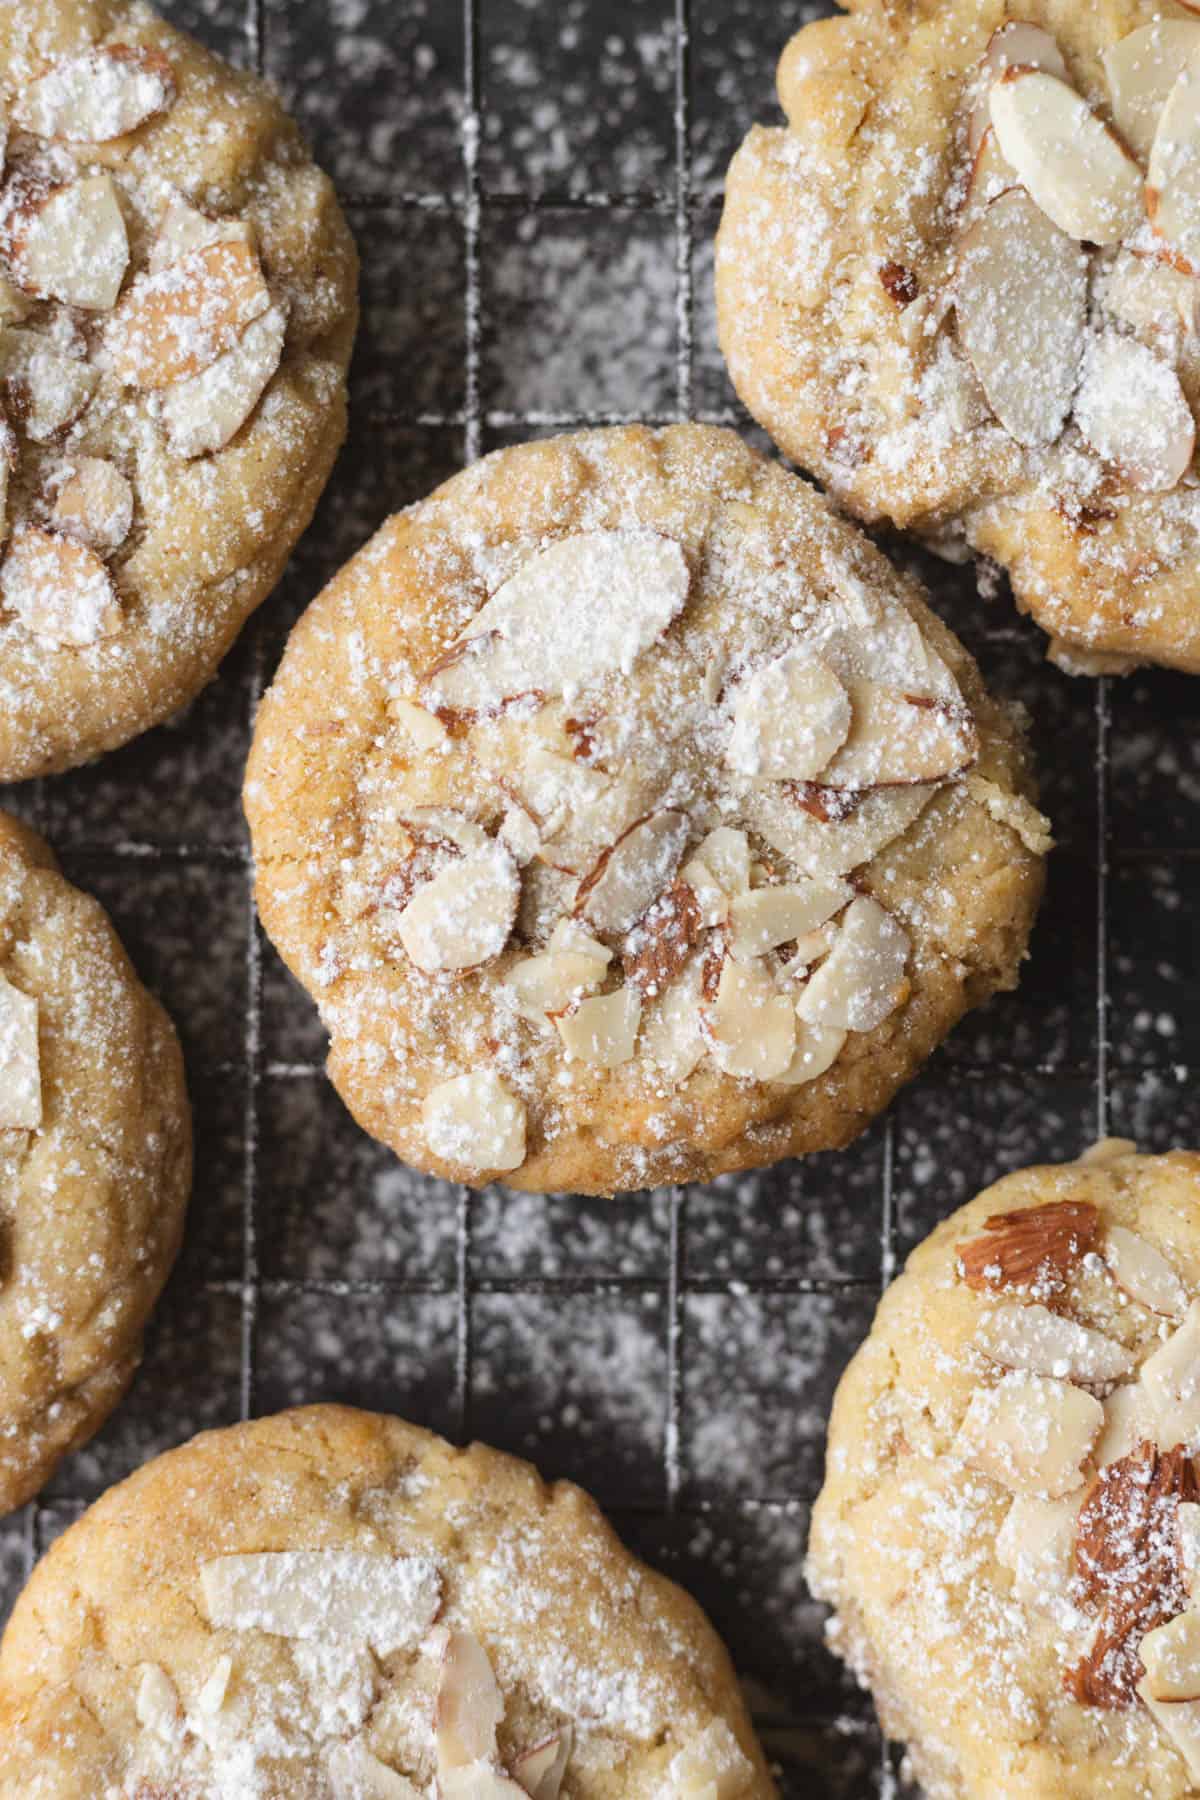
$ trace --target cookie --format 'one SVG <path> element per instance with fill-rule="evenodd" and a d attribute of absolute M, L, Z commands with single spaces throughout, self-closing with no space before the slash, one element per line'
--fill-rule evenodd
<path fill-rule="evenodd" d="M 209 1433 L 151 1463 L 100 1500 L 49 1552 L 18 1604 L 0 1648 L 0 1798 L 62 1800 L 85 1793 L 117 1800 L 399 1800 L 436 1792 L 445 1800 L 624 1800 L 670 1793 L 702 1800 L 768 1800 L 775 1792 L 724 1648 L 695 1602 L 626 1551 L 589 1497 L 568 1482 L 547 1486 L 530 1465 L 478 1445 L 463 1450 L 394 1419 L 323 1405 Z"/>
<path fill-rule="evenodd" d="M 304 615 L 260 712 L 245 788 L 264 925 L 292 970 L 316 999 L 331 1040 L 329 1074 L 359 1122 L 420 1170 L 476 1184 L 501 1175 L 516 1188 L 604 1193 L 695 1180 L 850 1141 L 968 1008 L 1015 981 L 1040 891 L 1047 827 L 1032 805 L 1020 731 L 918 590 L 804 484 L 718 429 L 604 430 L 499 451 L 387 524 Z"/>
<path fill-rule="evenodd" d="M 0 706 L 0 782 L 75 766 L 157 724 L 200 692 L 254 608 L 268 595 L 313 511 L 346 430 L 345 378 L 356 322 L 356 253 L 329 182 L 310 162 L 296 129 L 264 84 L 229 68 L 135 0 L 27 0 L 0 8 Z"/>
<path fill-rule="evenodd" d="M 778 75 L 786 127 L 752 131 L 731 166 L 716 263 L 720 336 L 738 394 L 784 449 L 861 518 L 894 522 L 959 558 L 975 551 L 1007 569 L 1018 604 L 1052 634 L 1052 655 L 1071 672 L 1117 672 L 1146 661 L 1200 671 L 1200 617 L 1194 599 L 1198 528 L 1194 414 L 1200 400 L 1196 270 L 1200 268 L 1200 203 L 1189 174 L 1200 134 L 1197 80 L 1200 18 L 1140 0 L 1073 6 L 1033 0 L 1013 19 L 1003 0 L 886 6 L 863 0 L 849 14 L 807 25 L 785 50 Z"/>
<path fill-rule="evenodd" d="M 142 986 L 100 905 L 64 880 L 48 847 L 28 829 L 0 812 L 0 1515 L 35 1495 L 62 1458 L 94 1433 L 120 1400 L 140 1361 L 142 1331 L 178 1250 L 191 1177 L 191 1130 L 182 1059 L 174 1031 L 162 1008 Z"/>
<path fill-rule="evenodd" d="M 826 1481 L 813 1516 L 808 1570 L 814 1591 L 837 1609 L 831 1643 L 873 1690 L 886 1730 L 904 1741 L 928 1800 L 1065 1800 L 1176 1800 L 1200 1785 L 1200 1479 L 1195 1454 L 1200 1447 L 1200 1154 L 1137 1155 L 1127 1142 L 1110 1140 L 1073 1164 L 1025 1169 L 1001 1181 L 949 1218 L 918 1248 L 880 1306 L 870 1335 L 841 1382 L 829 1432 Z"/>

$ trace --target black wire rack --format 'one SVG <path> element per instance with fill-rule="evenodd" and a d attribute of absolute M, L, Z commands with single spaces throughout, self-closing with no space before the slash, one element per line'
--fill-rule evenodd
<path fill-rule="evenodd" d="M 608 1203 L 465 1191 L 412 1174 L 358 1132 L 324 1081 L 318 1022 L 257 928 L 238 792 L 255 709 L 292 622 L 329 576 L 384 518 L 481 453 L 528 436 L 593 424 L 698 417 L 755 433 L 728 386 L 715 342 L 709 272 L 724 167 L 748 124 L 773 115 L 773 62 L 792 29 L 832 7 L 790 0 L 167 0 L 167 15 L 280 85 L 339 184 L 364 256 L 364 326 L 353 377 L 352 436 L 318 516 L 281 587 L 188 716 L 86 770 L 0 795 L 51 838 L 73 878 L 99 895 L 184 1036 L 197 1119 L 198 1166 L 187 1244 L 149 1335 L 144 1370 L 109 1427 L 61 1469 L 39 1501 L 0 1526 L 0 1613 L 46 1546 L 103 1488 L 196 1430 L 307 1400 L 336 1399 L 398 1412 L 460 1439 L 476 1435 L 589 1487 L 636 1550 L 694 1590 L 727 1638 L 788 1793 L 852 1800 L 901 1794 L 900 1766 L 883 1749 L 870 1707 L 829 1657 L 800 1569 L 832 1392 L 898 1262 L 935 1222 L 990 1180 L 1024 1162 L 1069 1157 L 1109 1130 L 1158 1148 L 1200 1137 L 1190 1069 L 1200 1062 L 1200 1019 L 1186 1004 L 1200 894 L 1200 740 L 1194 684 L 1163 674 L 1090 685 L 1047 667 L 1039 634 L 965 571 L 889 546 L 925 574 L 941 612 L 977 654 L 992 685 L 1028 707 L 1060 846 L 1022 990 L 969 1019 L 894 1108 L 848 1151 L 759 1174 Z"/>

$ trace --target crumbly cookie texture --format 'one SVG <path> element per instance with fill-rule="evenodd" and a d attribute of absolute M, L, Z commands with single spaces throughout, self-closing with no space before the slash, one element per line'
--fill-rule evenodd
<path fill-rule="evenodd" d="M 985 692 L 974 665 L 909 582 L 812 490 L 725 432 L 691 426 L 597 432 L 498 452 L 387 524 L 306 613 L 261 710 L 245 787 L 264 924 L 294 972 L 316 998 L 331 1038 L 330 1075 L 360 1123 L 418 1168 L 476 1184 L 499 1175 L 517 1187 L 604 1193 L 711 1176 L 850 1141 L 969 1006 L 1015 981 L 1040 891 L 1047 827 L 1031 802 L 1019 727 Z"/>
<path fill-rule="evenodd" d="M 179 1044 L 163 1010 L 141 985 L 100 906 L 65 881 L 45 843 L 5 814 L 0 818 L 0 1514 L 10 1511 L 35 1494 L 64 1455 L 95 1433 L 124 1393 L 140 1360 L 142 1331 L 179 1246 L 191 1174 L 190 1116 Z"/>
<path fill-rule="evenodd" d="M 1026 1169 L 1001 1181 L 943 1223 L 911 1256 L 839 1387 L 830 1429 L 825 1486 L 814 1511 L 808 1569 L 814 1591 L 836 1609 L 830 1642 L 873 1690 L 886 1730 L 905 1741 L 928 1800 L 988 1800 L 1001 1793 L 1036 1800 L 1177 1800 L 1200 1784 L 1200 1257 L 1200 1154 L 1138 1155 L 1127 1141 L 1107 1140 L 1074 1164 Z"/>
<path fill-rule="evenodd" d="M 356 321 L 356 253 L 329 182 L 310 162 L 296 129 L 264 84 L 230 69 L 134 0 L 26 0 L 0 8 L 0 780 L 19 779 L 76 765 L 158 723 L 201 690 L 249 615 L 271 589 L 315 506 L 345 432 L 345 378 Z"/>
<path fill-rule="evenodd" d="M 545 1485 L 531 1466 L 478 1445 L 463 1451 L 397 1419 L 317 1406 L 206 1435 L 148 1465 L 104 1498 L 50 1550 L 18 1604 L 0 1648 L 0 1797 L 13 1800 L 276 1800 L 407 1800 L 436 1793 L 444 1800 L 632 1800 L 669 1795 L 691 1800 L 769 1800 L 775 1792 L 723 1646 L 693 1600 L 626 1552 L 590 1498 L 570 1484 Z"/>
<path fill-rule="evenodd" d="M 1200 183 L 1200 20 L 1196 7 L 1130 0 L 1071 6 L 1060 0 L 956 0 L 948 6 L 852 0 L 850 15 L 816 21 L 791 40 L 779 67 L 785 129 L 753 130 L 731 166 L 716 266 L 721 341 L 739 394 L 778 442 L 858 515 L 915 530 L 948 555 L 983 554 L 1008 569 L 1018 603 L 1052 634 L 1051 656 L 1072 673 L 1120 672 L 1144 661 L 1200 671 L 1200 612 L 1194 594 L 1200 523 L 1195 417 L 1200 401 Z"/>

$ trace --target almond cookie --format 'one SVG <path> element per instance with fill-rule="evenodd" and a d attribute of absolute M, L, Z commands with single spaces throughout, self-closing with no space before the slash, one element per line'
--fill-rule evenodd
<path fill-rule="evenodd" d="M 311 515 L 345 432 L 345 380 L 356 319 L 356 254 L 329 182 L 309 161 L 297 131 L 263 83 L 234 72 L 135 0 L 25 0 L 0 9 L 0 782 L 67 768 L 128 740 L 194 698 L 272 585 Z"/>
<path fill-rule="evenodd" d="M 1075 6 L 1032 0 L 1014 15 L 1003 0 L 891 6 L 859 0 L 849 14 L 808 25 L 786 48 L 778 75 L 786 128 L 753 131 L 732 163 L 717 257 L 721 341 L 740 395 L 777 441 L 859 516 L 915 530 L 948 554 L 982 553 L 1008 569 L 1018 603 L 1052 635 L 1051 655 L 1071 672 L 1116 672 L 1146 661 L 1200 671 L 1200 610 L 1194 601 L 1200 534 L 1194 415 L 1200 403 L 1200 182 L 1200 9 L 1129 0 Z"/>
<path fill-rule="evenodd" d="M 775 1792 L 724 1648 L 695 1602 L 626 1551 L 590 1498 L 568 1482 L 547 1486 L 530 1465 L 477 1445 L 463 1451 L 398 1420 L 324 1405 L 209 1433 L 153 1462 L 105 1496 L 51 1549 L 16 1608 L 0 1649 L 0 1800 L 408 1800 L 435 1793 L 442 1800 L 634 1800 L 667 1794 L 699 1800 L 769 1800 Z"/>
<path fill-rule="evenodd" d="M 1047 826 L 1032 805 L 1018 726 L 986 693 L 973 663 L 905 578 L 807 486 L 721 430 L 683 427 L 602 431 L 499 451 L 384 527 L 300 621 L 260 715 L 245 789 L 264 925 L 319 1007 L 331 1041 L 330 1075 L 358 1121 L 417 1168 L 475 1184 L 500 1175 L 517 1188 L 604 1193 L 695 1180 L 850 1141 L 970 1006 L 1015 981 L 1040 891 Z"/>
<path fill-rule="evenodd" d="M 0 1513 L 11 1511 L 37 1492 L 64 1455 L 94 1434 L 121 1398 L 140 1361 L 142 1331 L 179 1246 L 191 1172 L 190 1118 L 180 1049 L 166 1014 L 140 983 L 100 906 L 63 879 L 47 846 L 24 826 L 0 813 Z"/>
<path fill-rule="evenodd" d="M 1200 1787 L 1200 1376 L 1200 1153 L 1139 1156 L 1127 1141 L 1108 1140 L 1074 1164 L 1026 1169 L 1003 1180 L 945 1221 L 915 1253 L 879 1308 L 871 1334 L 842 1379 L 830 1428 L 825 1488 L 814 1511 L 808 1571 L 814 1591 L 837 1609 L 830 1641 L 873 1690 L 885 1729 L 904 1740 L 927 1800 L 1177 1799 Z"/>

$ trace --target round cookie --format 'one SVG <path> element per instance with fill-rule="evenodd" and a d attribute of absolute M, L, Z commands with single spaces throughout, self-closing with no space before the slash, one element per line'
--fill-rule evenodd
<path fill-rule="evenodd" d="M 323 1405 L 209 1433 L 151 1463 L 105 1496 L 48 1553 L 18 1603 L 0 1649 L 0 1798 L 62 1800 L 84 1793 L 119 1800 L 403 1800 L 433 1792 L 449 1800 L 634 1800 L 664 1794 L 769 1800 L 775 1791 L 724 1648 L 695 1602 L 626 1551 L 590 1498 L 568 1482 L 547 1486 L 530 1465 L 478 1445 L 462 1450 L 399 1420 Z"/>
<path fill-rule="evenodd" d="M 738 393 L 779 444 L 856 514 L 916 531 L 956 559 L 973 550 L 1006 567 L 1018 602 L 1052 635 L 1051 655 L 1071 672 L 1118 672 L 1144 661 L 1200 671 L 1194 409 L 1200 404 L 1200 338 L 1196 330 L 1200 236 L 1186 183 L 1198 117 L 1189 59 L 1200 43 L 1198 10 L 1133 0 L 1077 5 L 1031 0 L 1013 18 L 1004 0 L 885 6 L 863 0 L 849 14 L 809 24 L 785 49 L 778 76 L 786 127 L 752 131 L 731 165 L 716 260 L 720 338 Z"/>
<path fill-rule="evenodd" d="M 909 582 L 812 490 L 725 431 L 683 426 L 594 432 L 497 452 L 385 526 L 301 619 L 259 716 L 245 789 L 264 925 L 289 965 L 317 1000 L 331 1040 L 330 1075 L 360 1124 L 420 1169 L 477 1184 L 500 1174 L 517 1188 L 603 1193 L 695 1180 L 850 1141 L 969 1007 L 1015 981 L 1040 891 L 1046 824 L 1032 807 L 1019 727 L 985 692 L 974 665 Z"/>
<path fill-rule="evenodd" d="M 903 1740 L 927 1800 L 1072 1800 L 1177 1800 L 1200 1785 L 1200 1589 L 1194 1583 L 1200 1539 L 1200 1389 L 1200 1154 L 1137 1155 L 1126 1141 L 1108 1140 L 1075 1164 L 1025 1169 L 1001 1181 L 952 1216 L 917 1249 L 879 1307 L 871 1333 L 841 1382 L 830 1425 L 825 1486 L 814 1511 L 807 1573 L 815 1593 L 837 1609 L 830 1642 L 873 1690 L 886 1731 Z"/>
<path fill-rule="evenodd" d="M 64 1455 L 93 1435 L 122 1397 L 140 1361 L 143 1328 L 179 1247 L 191 1176 L 191 1130 L 182 1059 L 174 1032 L 162 1008 L 142 986 L 101 907 L 62 878 L 47 846 L 28 829 L 0 813 L 0 1515 L 35 1495 Z"/>
<path fill-rule="evenodd" d="M 200 692 L 254 608 L 268 595 L 313 511 L 346 430 L 346 374 L 356 322 L 356 252 L 329 182 L 310 162 L 297 130 L 264 84 L 229 68 L 136 0 L 26 0 L 0 9 L 0 238 L 0 782 L 72 767 L 158 723 Z"/>

